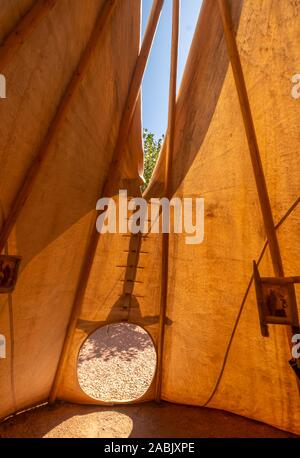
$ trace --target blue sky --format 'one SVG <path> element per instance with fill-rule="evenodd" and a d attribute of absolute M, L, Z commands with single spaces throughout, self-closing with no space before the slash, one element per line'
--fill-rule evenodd
<path fill-rule="evenodd" d="M 143 110 L 143 127 L 147 128 L 159 138 L 165 132 L 167 124 L 170 62 L 171 33 L 172 27 L 172 0 L 165 0 L 157 31 L 151 52 L 143 82 L 142 90 Z M 181 0 L 179 53 L 178 58 L 178 89 L 181 80 L 190 45 L 192 39 L 202 2 L 202 0 Z M 153 0 L 142 0 L 142 31 L 144 31 L 151 8 Z"/>

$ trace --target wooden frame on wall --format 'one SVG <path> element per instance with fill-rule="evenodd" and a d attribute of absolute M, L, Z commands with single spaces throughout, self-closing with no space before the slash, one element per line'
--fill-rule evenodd
<path fill-rule="evenodd" d="M 261 332 L 264 337 L 269 337 L 268 324 L 290 325 L 295 331 L 299 331 L 299 320 L 295 290 L 295 283 L 300 283 L 300 277 L 262 277 L 260 276 L 256 262 L 254 260 L 254 278 L 257 302 L 260 322 Z"/>
<path fill-rule="evenodd" d="M 4 255 L 0 255 L 0 294 L 7 294 L 13 292 L 15 287 L 18 275 L 19 267 L 21 261 L 21 257 L 15 256 Z"/>

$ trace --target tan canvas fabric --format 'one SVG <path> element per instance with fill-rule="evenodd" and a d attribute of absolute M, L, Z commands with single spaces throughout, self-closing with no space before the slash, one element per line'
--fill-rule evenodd
<path fill-rule="evenodd" d="M 246 139 L 231 68 L 224 73 L 223 59 L 225 47 L 224 39 L 220 40 L 221 23 L 218 14 L 216 2 L 207 1 L 194 40 L 178 101 L 175 140 L 175 156 L 172 176 L 174 195 L 183 197 L 200 196 L 205 197 L 205 239 L 202 245 L 189 246 L 184 243 L 184 236 L 171 235 L 170 272 L 168 314 L 174 323 L 166 329 L 166 344 L 164 364 L 163 398 L 170 401 L 204 405 L 209 400 L 209 406 L 228 410 L 300 433 L 300 406 L 295 377 L 287 362 L 292 357 L 284 328 L 270 326 L 270 338 L 261 337 L 253 285 L 248 295 L 226 361 L 224 372 L 214 396 L 210 399 L 221 373 L 229 343 L 252 272 L 252 260 L 258 259 L 264 243 L 265 237 Z M 291 95 L 291 78 L 298 68 L 300 56 L 296 43 L 299 30 L 299 7 L 292 2 L 278 1 L 275 6 L 271 1 L 258 2 L 254 0 L 243 3 L 237 38 L 275 220 L 277 223 L 299 196 L 299 158 L 297 152 L 300 137 L 297 122 L 298 105 Z M 299 209 L 298 207 L 278 231 L 286 275 L 298 275 L 300 270 L 299 259 Z M 161 194 L 162 158 L 147 196 Z M 273 275 L 268 250 L 259 268 L 264 276 Z M 237 14 L 240 2 L 234 1 L 232 6 Z M 224 78 L 222 88 L 217 83 Z"/>
<path fill-rule="evenodd" d="M 52 385 L 65 334 L 90 229 L 92 215 L 104 180 L 108 172 L 121 116 L 137 56 L 139 45 L 140 23 L 139 0 L 132 0 L 118 5 L 108 23 L 107 28 L 93 55 L 85 76 L 61 128 L 56 135 L 47 158 L 40 171 L 31 193 L 19 217 L 8 245 L 8 253 L 22 256 L 21 270 L 16 289 L 11 298 L 1 294 L 0 330 L 7 336 L 7 359 L 0 361 L 0 375 L 2 390 L 0 408 L 0 417 L 47 399 Z M 23 46 L 6 71 L 9 96 L 1 105 L 1 158 L 1 204 L 4 218 L 9 210 L 12 200 L 46 130 L 90 36 L 103 2 L 97 0 L 89 1 L 83 9 L 81 0 L 60 1 Z M 136 130 L 131 169 L 128 165 L 126 174 L 137 179 L 142 160 L 139 107 L 133 125 Z M 9 321 L 9 301 L 11 301 L 12 317 Z M 14 339 L 13 356 L 11 352 L 11 338 Z"/>
<path fill-rule="evenodd" d="M 160 237 L 156 235 L 142 239 L 139 258 L 137 264 L 138 268 L 136 274 L 133 295 L 128 306 L 124 308 L 126 303 L 125 294 L 129 290 L 124 281 L 128 274 L 130 279 L 132 271 L 129 252 L 137 247 L 136 237 L 130 237 L 124 234 L 102 234 L 100 239 L 84 299 L 73 343 L 66 366 L 64 377 L 58 394 L 60 398 L 72 401 L 93 402 L 98 404 L 102 401 L 93 401 L 81 390 L 77 378 L 77 358 L 80 347 L 89 334 L 98 327 L 107 323 L 129 321 L 144 327 L 149 333 L 156 344 L 157 338 L 160 304 L 158 299 L 160 288 Z M 142 400 L 151 400 L 154 396 L 154 381 L 149 391 L 143 396 Z"/>

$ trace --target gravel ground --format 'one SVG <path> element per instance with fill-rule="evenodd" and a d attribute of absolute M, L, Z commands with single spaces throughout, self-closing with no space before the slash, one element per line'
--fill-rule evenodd
<path fill-rule="evenodd" d="M 127 401 L 140 398 L 146 392 L 150 385 L 154 375 L 156 366 L 156 353 L 151 339 L 146 331 L 140 327 L 132 324 L 124 323 L 118 323 L 105 326 L 94 332 L 86 341 L 83 345 L 79 353 L 78 364 L 78 380 L 82 390 L 92 398 L 110 402 L 115 401 Z"/>

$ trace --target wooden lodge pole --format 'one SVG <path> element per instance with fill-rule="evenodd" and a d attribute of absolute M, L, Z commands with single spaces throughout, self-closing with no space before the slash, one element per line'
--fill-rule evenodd
<path fill-rule="evenodd" d="M 228 0 L 218 0 L 219 10 L 221 15 L 226 42 L 237 90 L 247 138 L 258 195 L 269 247 L 275 276 L 283 277 L 284 273 L 281 255 L 279 245 L 275 228 L 271 206 L 264 174 L 253 120 L 248 97 L 244 76 L 241 63 L 237 45 Z"/>
<path fill-rule="evenodd" d="M 38 0 L 29 11 L 19 22 L 16 27 L 4 40 L 0 47 L 0 73 L 3 72 L 5 67 L 14 56 L 26 40 L 35 29 L 40 22 L 50 11 L 54 7 L 58 0 Z"/>
<path fill-rule="evenodd" d="M 5 246 L 11 232 L 26 201 L 29 196 L 42 165 L 48 154 L 53 140 L 60 127 L 61 127 L 74 96 L 77 92 L 89 63 L 94 50 L 99 40 L 107 22 L 115 6 L 117 0 L 106 0 L 97 20 L 90 39 L 77 67 L 69 83 L 40 147 L 28 170 L 18 191 L 14 199 L 7 218 L 4 223 L 0 233 L 0 254 Z"/>
<path fill-rule="evenodd" d="M 141 88 L 142 81 L 157 26 L 163 5 L 164 0 L 154 0 L 144 37 L 131 82 L 120 125 L 116 144 L 106 180 L 100 192 L 100 196 L 109 196 L 113 189 L 120 174 L 120 164 L 130 129 Z M 96 225 L 97 213 L 95 212 L 91 234 L 82 267 L 74 300 L 71 314 L 56 374 L 50 395 L 49 402 L 51 403 L 55 402 L 62 379 L 67 360 L 80 314 L 83 300 L 97 248 L 100 235 L 96 230 Z"/>
<path fill-rule="evenodd" d="M 170 199 L 172 192 L 172 166 L 174 147 L 175 121 L 176 117 L 176 100 L 177 78 L 178 45 L 179 37 L 180 13 L 180 0 L 173 0 L 172 31 L 171 63 L 170 76 L 169 105 L 168 125 L 166 147 L 165 171 L 164 182 L 164 196 Z M 159 330 L 157 348 L 157 362 L 156 383 L 155 398 L 158 403 L 161 399 L 163 359 L 165 328 L 165 324 L 167 308 L 168 281 L 169 259 L 169 233 L 162 233 L 162 266 L 161 289 L 160 317 L 159 324 Z"/>
<path fill-rule="evenodd" d="M 284 278 L 284 271 L 280 249 L 273 217 L 270 201 L 265 178 L 258 145 L 254 124 L 244 77 L 237 44 L 228 0 L 218 0 L 219 9 L 222 21 L 224 33 L 233 73 L 241 110 L 249 148 L 251 159 L 260 205 L 270 251 L 275 277 Z M 287 337 L 290 349 L 292 345 L 291 339 L 293 332 L 293 328 L 287 328 Z M 300 395 L 300 383 L 297 378 L 297 386 Z"/>

